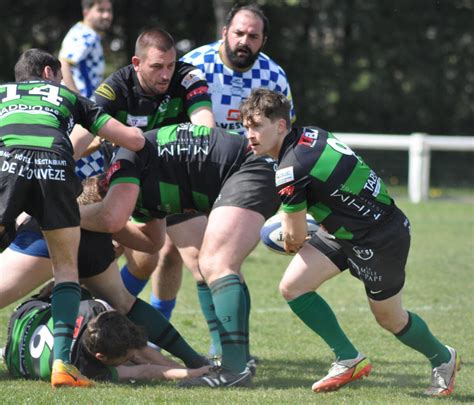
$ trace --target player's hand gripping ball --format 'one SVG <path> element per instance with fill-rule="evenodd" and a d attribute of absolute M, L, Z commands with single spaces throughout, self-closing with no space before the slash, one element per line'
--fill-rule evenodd
<path fill-rule="evenodd" d="M 261 240 L 265 246 L 274 252 L 281 254 L 289 254 L 284 249 L 282 226 L 281 220 L 279 214 L 276 214 L 268 219 L 264 224 L 260 232 L 260 236 Z M 319 226 L 312 216 L 306 213 L 306 217 L 308 233 L 307 235 L 310 239 L 318 230 Z"/>

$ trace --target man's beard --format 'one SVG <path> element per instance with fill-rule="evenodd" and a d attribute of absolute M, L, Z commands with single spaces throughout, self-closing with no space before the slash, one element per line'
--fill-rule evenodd
<path fill-rule="evenodd" d="M 240 69 L 248 68 L 254 64 L 259 55 L 262 46 L 256 53 L 252 53 L 251 49 L 245 45 L 241 46 L 237 46 L 233 52 L 226 37 L 225 42 L 225 53 L 228 59 L 232 65 Z M 238 52 L 242 50 L 248 51 L 245 56 L 239 56 Z"/>

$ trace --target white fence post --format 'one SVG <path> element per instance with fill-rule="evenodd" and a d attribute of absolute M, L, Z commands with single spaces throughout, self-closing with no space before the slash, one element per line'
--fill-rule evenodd
<path fill-rule="evenodd" d="M 411 201 L 417 203 L 428 200 L 429 192 L 430 162 L 430 149 L 427 135 L 420 133 L 413 133 L 410 138 L 409 155 L 409 172 L 408 185 L 409 197 Z"/>

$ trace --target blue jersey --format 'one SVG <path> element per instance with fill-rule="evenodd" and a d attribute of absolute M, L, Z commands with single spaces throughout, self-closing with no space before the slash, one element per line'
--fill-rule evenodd
<path fill-rule="evenodd" d="M 217 126 L 244 135 L 245 130 L 241 122 L 239 108 L 241 102 L 247 98 L 253 89 L 262 87 L 280 92 L 287 96 L 291 103 L 291 119 L 295 121 L 295 115 L 290 87 L 284 70 L 265 54 L 261 52 L 251 68 L 244 72 L 235 71 L 224 64 L 219 54 L 219 49 L 222 44 L 222 40 L 199 47 L 183 56 L 182 60 L 196 66 L 204 72 L 209 88 L 209 94 L 211 95 L 213 112 L 215 117 Z"/>

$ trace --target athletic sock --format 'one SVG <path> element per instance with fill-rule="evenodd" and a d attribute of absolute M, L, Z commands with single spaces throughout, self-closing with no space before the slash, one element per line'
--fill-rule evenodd
<path fill-rule="evenodd" d="M 187 367 L 191 368 L 195 368 L 202 365 L 202 357 L 190 346 L 173 326 L 161 313 L 157 311 L 149 304 L 137 298 L 127 316 L 131 321 L 138 325 L 145 327 L 149 341 L 179 358 L 184 362 Z"/>
<path fill-rule="evenodd" d="M 357 349 L 354 347 L 341 328 L 334 313 L 326 301 L 315 292 L 308 292 L 288 302 L 291 309 L 304 323 L 324 340 L 335 354 L 337 359 L 342 360 L 353 359 L 357 357 L 358 353 Z"/>
<path fill-rule="evenodd" d="M 449 362 L 451 355 L 448 349 L 432 334 L 427 325 L 417 314 L 408 312 L 409 318 L 407 325 L 399 332 L 395 336 L 399 341 L 426 356 L 429 360 L 433 368 L 440 366 L 443 363 Z"/>
<path fill-rule="evenodd" d="M 214 306 L 212 295 L 210 290 L 206 283 L 202 282 L 197 282 L 197 292 L 199 301 L 203 315 L 207 322 L 208 327 L 211 338 L 214 351 L 213 355 L 222 356 L 222 351 L 221 344 L 218 327 L 218 322 Z"/>
<path fill-rule="evenodd" d="M 247 342 L 246 351 L 246 360 L 249 361 L 251 357 L 250 353 L 249 336 L 249 325 L 251 306 L 251 298 L 250 293 L 248 287 L 244 281 L 242 285 L 244 296 L 245 309 L 244 314 L 244 331 Z"/>
<path fill-rule="evenodd" d="M 211 291 L 217 318 L 219 322 L 218 325 L 222 350 L 222 366 L 234 372 L 241 373 L 246 367 L 246 355 L 248 343 L 245 338 L 243 310 L 245 310 L 242 287 L 239 276 L 232 274 L 218 279 L 209 286 Z"/>
<path fill-rule="evenodd" d="M 157 297 L 152 293 L 150 295 L 150 302 L 151 306 L 161 313 L 168 321 L 171 318 L 172 312 L 176 304 L 176 298 L 169 300 L 162 300 Z"/>
<path fill-rule="evenodd" d="M 60 359 L 70 364 L 70 350 L 72 342 L 74 329 L 80 303 L 81 291 L 79 283 L 74 282 L 62 282 L 54 286 L 52 293 L 51 308 L 53 323 L 54 344 L 53 345 L 54 359 Z"/>
<path fill-rule="evenodd" d="M 147 283 L 148 279 L 143 280 L 138 278 L 128 271 L 128 265 L 124 265 L 121 270 L 120 273 L 124 284 L 127 289 L 132 295 L 137 296 L 139 295 Z"/>

